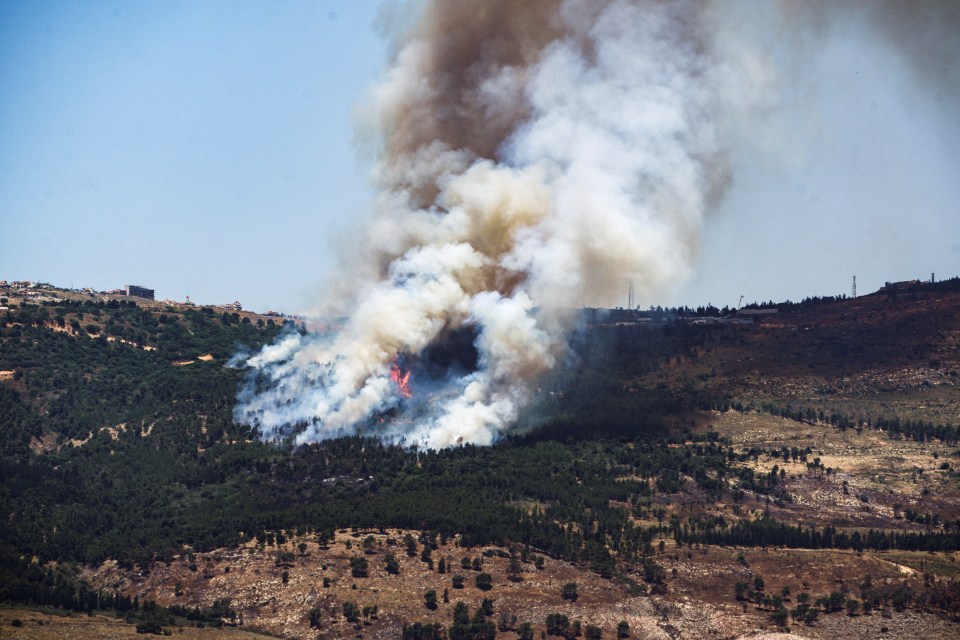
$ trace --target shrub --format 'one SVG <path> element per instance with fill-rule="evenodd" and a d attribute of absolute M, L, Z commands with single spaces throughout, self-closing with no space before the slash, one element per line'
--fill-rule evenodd
<path fill-rule="evenodd" d="M 475 581 L 476 587 L 483 591 L 487 591 L 492 589 L 492 576 L 488 573 L 483 573 L 477 574 Z"/>
<path fill-rule="evenodd" d="M 368 576 L 368 562 L 366 558 L 358 556 L 350 559 L 351 573 L 354 578 L 364 578 Z"/>

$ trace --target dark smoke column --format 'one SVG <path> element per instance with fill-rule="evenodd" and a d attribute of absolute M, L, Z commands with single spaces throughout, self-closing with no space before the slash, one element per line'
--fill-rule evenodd
<path fill-rule="evenodd" d="M 560 354 L 569 311 L 583 304 L 610 304 L 632 279 L 641 299 L 688 276 L 706 209 L 722 190 L 727 175 L 716 123 L 722 84 L 732 77 L 730 64 L 718 72 L 709 38 L 707 5 L 700 2 L 553 0 L 530 2 L 447 0 L 426 3 L 421 20 L 398 48 L 392 68 L 376 92 L 372 113 L 382 146 L 375 174 L 381 193 L 363 261 L 349 272 L 364 274 L 345 329 L 332 338 L 292 335 L 250 359 L 260 392 L 247 391 L 237 409 L 238 420 L 257 425 L 268 438 L 295 432 L 300 443 L 361 431 L 438 448 L 464 442 L 489 444 L 513 424 L 533 379 L 551 368 Z M 416 355 L 448 331 L 466 325 L 478 329 L 479 370 L 446 380 L 426 414 L 381 428 L 371 418 L 401 403 L 389 369 L 399 354 Z"/>

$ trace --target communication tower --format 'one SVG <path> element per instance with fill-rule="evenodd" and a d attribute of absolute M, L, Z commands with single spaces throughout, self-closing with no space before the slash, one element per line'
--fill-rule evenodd
<path fill-rule="evenodd" d="M 631 311 L 634 307 L 634 290 L 632 281 L 629 282 L 628 297 L 628 302 L 627 309 Z"/>
<path fill-rule="evenodd" d="M 852 298 L 856 298 L 857 297 L 856 288 L 856 277 L 854 274 L 852 284 Z"/>

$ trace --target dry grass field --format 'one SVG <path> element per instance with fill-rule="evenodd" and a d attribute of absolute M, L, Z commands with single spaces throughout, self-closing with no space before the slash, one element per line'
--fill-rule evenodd
<path fill-rule="evenodd" d="M 778 631 L 769 618 L 770 610 L 735 600 L 734 582 L 764 577 L 768 594 L 789 591 L 785 604 L 790 606 L 803 591 L 815 598 L 839 590 L 855 595 L 863 578 L 869 574 L 876 585 L 910 583 L 920 590 L 924 571 L 941 580 L 960 573 L 960 555 L 901 552 L 876 553 L 830 550 L 746 549 L 716 547 L 676 548 L 671 541 L 657 559 L 668 571 L 667 593 L 649 596 L 632 594 L 627 586 L 566 562 L 547 558 L 541 571 L 526 563 L 520 581 L 511 581 L 507 574 L 508 559 L 497 555 L 497 547 L 461 548 L 451 541 L 432 552 L 436 564 L 441 557 L 455 566 L 451 573 L 441 574 L 403 552 L 401 531 L 373 532 L 340 532 L 335 542 L 324 549 L 311 540 L 301 556 L 296 537 L 278 548 L 245 547 L 219 550 L 196 556 L 196 571 L 191 570 L 188 558 L 178 558 L 168 566 L 158 563 L 147 576 L 134 575 L 108 563 L 84 576 L 94 584 L 166 605 L 209 606 L 218 598 L 230 598 L 243 623 L 289 638 L 398 638 L 404 621 L 438 622 L 449 627 L 455 602 L 462 601 L 474 612 L 485 598 L 494 599 L 494 621 L 515 628 L 517 622 L 532 622 L 539 638 L 548 614 L 557 613 L 603 628 L 603 638 L 615 638 L 617 623 L 627 621 L 635 638 L 734 638 Z M 919 637 L 911 634 L 922 628 L 924 638 L 958 638 L 960 625 L 935 615 L 889 610 L 854 617 L 841 613 L 821 616 L 812 626 L 794 622 L 790 632 L 796 637 L 841 638 Z M 376 541 L 373 553 L 362 554 L 369 561 L 369 577 L 352 578 L 349 561 L 360 554 L 361 541 L 371 534 Z M 492 575 L 492 590 L 482 591 L 475 586 L 477 571 L 460 569 L 461 558 L 483 558 L 482 571 Z M 343 602 L 353 602 L 361 608 L 377 605 L 377 614 L 355 625 L 344 620 Z M 400 564 L 399 576 L 384 571 L 384 555 L 394 553 Z M 575 581 L 579 597 L 574 603 L 562 598 L 562 587 Z M 433 612 L 424 605 L 424 592 L 433 589 L 438 593 L 438 608 Z M 297 553 L 293 564 L 278 566 L 278 551 Z M 319 627 L 310 628 L 310 610 L 319 609 Z M 464 589 L 453 589 L 452 575 L 464 576 Z M 497 638 L 518 638 L 514 631 L 499 631 Z M 450 602 L 442 602 L 445 588 Z"/>
<path fill-rule="evenodd" d="M 0 638 L 15 640 L 115 640 L 126 638 L 144 638 L 144 634 L 138 634 L 134 626 L 117 617 L 33 610 L 21 608 L 0 608 Z M 267 640 L 270 636 L 234 628 L 200 628 L 184 626 L 171 628 L 173 637 L 189 640 Z"/>
<path fill-rule="evenodd" d="M 903 514 L 908 510 L 920 513 L 937 513 L 943 520 L 960 518 L 960 485 L 957 481 L 957 448 L 937 441 L 925 442 L 892 439 L 885 433 L 869 429 L 841 431 L 829 425 L 804 423 L 755 412 L 743 413 L 730 411 L 707 413 L 703 419 L 704 428 L 729 438 L 735 450 L 796 448 L 813 450 L 809 458 L 819 458 L 823 470 L 810 470 L 804 462 L 786 462 L 781 458 L 762 455 L 748 463 L 757 471 L 768 472 L 776 465 L 786 472 L 784 487 L 794 499 L 781 507 L 763 504 L 777 519 L 796 523 L 868 528 L 887 528 L 922 531 L 925 526 L 907 522 Z"/>

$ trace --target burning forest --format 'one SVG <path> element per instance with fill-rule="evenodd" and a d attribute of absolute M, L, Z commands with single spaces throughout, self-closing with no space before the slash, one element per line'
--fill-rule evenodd
<path fill-rule="evenodd" d="M 360 274 L 348 297 L 349 320 L 337 335 L 290 334 L 247 360 L 254 379 L 237 406 L 237 420 L 256 425 L 268 439 L 295 435 L 300 443 L 352 433 L 375 433 L 389 439 L 440 447 L 462 442 L 489 444 L 511 426 L 528 395 L 529 384 L 562 358 L 571 311 L 581 303 L 601 303 L 631 278 L 646 295 L 687 275 L 704 213 L 727 179 L 716 114 L 728 76 L 710 62 L 715 45 L 707 36 L 708 7 L 699 3 L 569 2 L 427 3 L 417 24 L 397 46 L 393 67 L 378 90 L 372 113 L 382 145 L 375 176 L 381 192 Z M 408 403 L 422 379 L 399 363 L 416 361 L 448 333 L 468 328 L 476 333 L 476 367 L 455 368 L 431 377 L 430 404 Z M 417 404 L 418 418 L 381 426 L 373 417 L 405 408 Z"/>
<path fill-rule="evenodd" d="M 379 152 L 373 175 L 379 194 L 360 255 L 347 259 L 341 280 L 329 293 L 347 319 L 340 331 L 321 334 L 292 332 L 244 360 L 251 373 L 234 412 L 236 421 L 257 427 L 264 438 L 306 443 L 351 434 L 375 435 L 389 441 L 440 448 L 461 443 L 489 444 L 512 428 L 535 380 L 565 358 L 566 340 L 577 307 L 608 304 L 631 281 L 641 305 L 690 276 L 705 215 L 721 200 L 730 179 L 730 140 L 777 102 L 777 74 L 769 54 L 739 12 L 701 1 L 573 0 L 455 2 L 425 1 L 415 23 L 395 38 L 392 65 L 364 114 Z M 466 331 L 474 336 L 475 361 L 468 366 L 424 366 L 426 354 L 453 333 Z M 815 25 L 821 13 L 853 13 L 853 3 L 813 3 L 802 11 L 788 3 L 765 9 L 786 20 Z M 916 20 L 889 2 L 865 13 L 888 26 L 898 19 Z"/>

